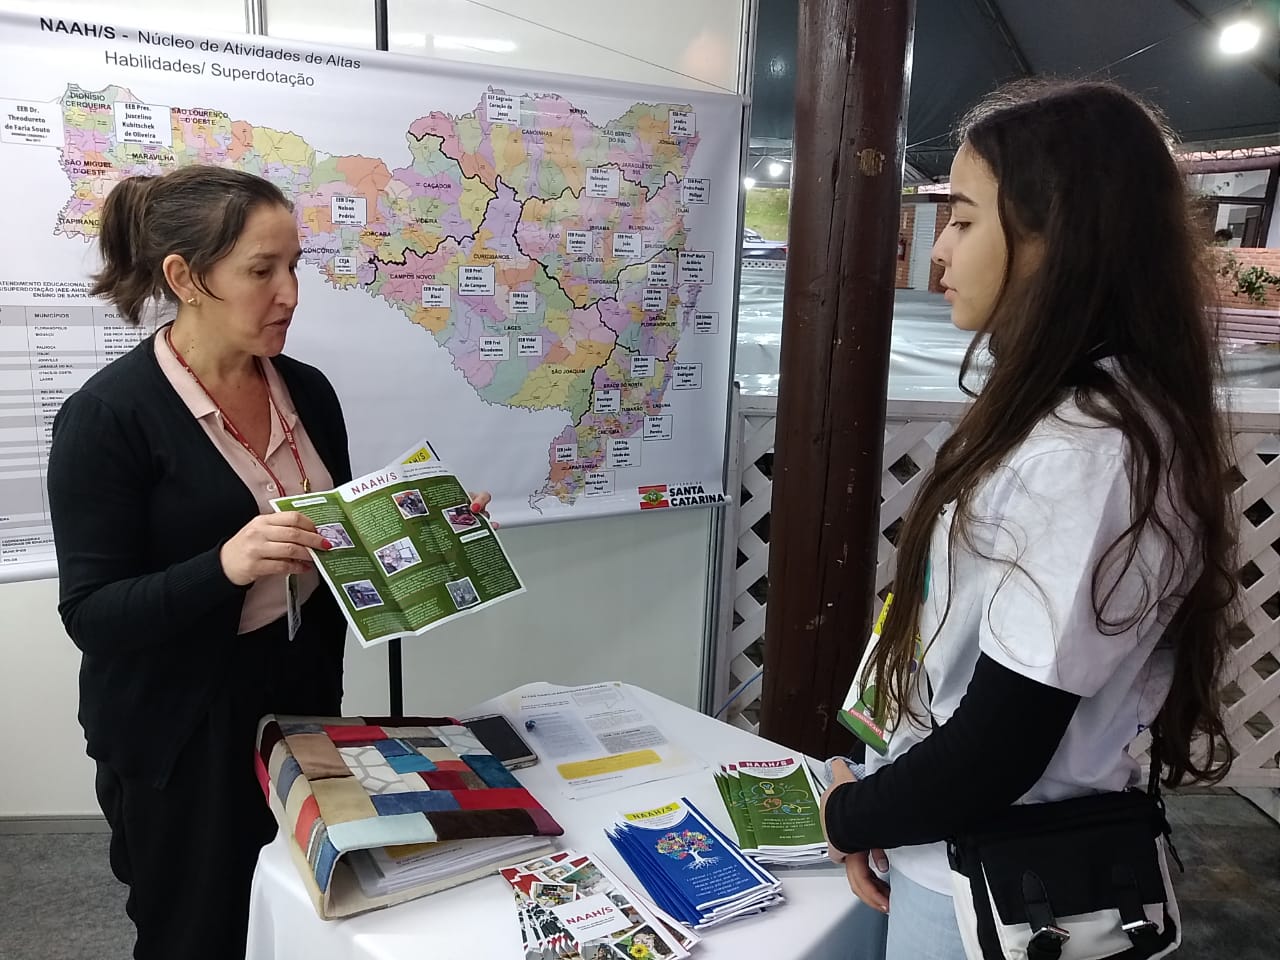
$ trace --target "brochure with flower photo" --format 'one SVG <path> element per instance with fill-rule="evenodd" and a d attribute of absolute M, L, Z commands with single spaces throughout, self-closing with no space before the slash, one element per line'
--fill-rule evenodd
<path fill-rule="evenodd" d="M 578 960 L 659 960 L 687 957 L 698 936 L 626 886 L 602 864 L 590 856 L 570 850 L 503 868 L 500 872 L 514 890 L 524 942 L 525 960 L 541 960 L 548 957 Z"/>

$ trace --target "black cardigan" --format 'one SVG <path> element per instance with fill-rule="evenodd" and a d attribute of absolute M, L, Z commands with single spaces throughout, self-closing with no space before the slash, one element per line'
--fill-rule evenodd
<path fill-rule="evenodd" d="M 171 386 L 155 357 L 153 336 L 100 371 L 65 402 L 55 420 L 47 477 L 60 580 L 59 612 L 70 637 L 83 654 L 80 676 L 80 717 L 90 755 L 120 772 L 163 786 L 182 747 L 220 690 L 253 670 L 266 643 L 283 650 L 284 618 L 245 637 L 236 636 L 246 589 L 232 584 L 221 569 L 220 546 L 259 513 L 255 499 Z M 335 713 L 340 699 L 345 620 L 323 584 L 304 607 L 302 627 L 289 650 L 295 681 L 314 692 L 286 705 L 290 712 Z M 273 359 L 312 442 L 337 485 L 352 478 L 346 431 L 337 395 L 321 371 L 281 355 Z"/>

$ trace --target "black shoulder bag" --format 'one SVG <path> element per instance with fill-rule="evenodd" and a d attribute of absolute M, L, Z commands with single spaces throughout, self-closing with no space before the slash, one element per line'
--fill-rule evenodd
<path fill-rule="evenodd" d="M 1183 868 L 1170 840 L 1171 833 L 1159 787 L 1159 735 L 1152 740 L 1150 777 L 1147 791 L 1132 789 L 1045 803 L 1015 804 L 978 828 L 948 841 L 956 913 L 968 960 L 1102 960 L 1108 958 L 1147 960 L 1169 954 L 1181 943 L 1181 925 L 1165 851 Z"/>

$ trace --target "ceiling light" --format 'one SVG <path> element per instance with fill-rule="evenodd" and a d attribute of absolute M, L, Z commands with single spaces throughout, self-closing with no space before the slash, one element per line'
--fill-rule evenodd
<path fill-rule="evenodd" d="M 775 160 L 768 163 L 767 171 L 770 177 L 775 178 L 781 176 L 784 171 L 784 167 L 782 163 Z"/>
<path fill-rule="evenodd" d="M 1221 51 L 1228 54 L 1239 54 L 1248 52 L 1257 46 L 1261 38 L 1261 29 L 1255 22 L 1248 20 L 1240 20 L 1225 26 L 1220 35 L 1219 44 Z"/>
<path fill-rule="evenodd" d="M 753 178 L 748 176 L 743 178 L 743 187 L 747 190 L 753 189 L 756 185 L 756 180 Z"/>

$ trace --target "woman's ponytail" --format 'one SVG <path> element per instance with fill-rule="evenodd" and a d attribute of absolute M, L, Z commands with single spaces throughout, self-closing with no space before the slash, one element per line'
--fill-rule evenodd
<path fill-rule="evenodd" d="M 142 309 L 147 301 L 162 293 L 161 284 L 164 280 L 144 250 L 146 239 L 146 210 L 152 184 L 158 179 L 150 176 L 135 176 L 123 180 L 110 192 L 104 204 L 99 235 L 99 247 L 103 262 L 102 269 L 93 276 L 94 282 L 89 294 L 103 297 L 112 302 L 131 325 L 140 323 Z"/>

